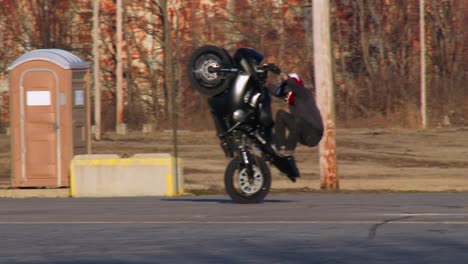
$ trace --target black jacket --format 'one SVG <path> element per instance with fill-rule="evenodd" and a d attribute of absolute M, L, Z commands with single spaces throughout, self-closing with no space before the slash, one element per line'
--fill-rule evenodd
<path fill-rule="evenodd" d="M 290 112 L 295 116 L 302 119 L 316 129 L 322 131 L 324 131 L 322 118 L 319 110 L 317 106 L 313 95 L 310 90 L 305 87 L 298 85 L 293 79 L 289 78 L 285 81 L 288 87 L 295 95 L 295 100 L 293 105 L 289 105 Z M 267 88 L 271 94 L 276 95 L 276 89 L 278 88 L 268 84 Z"/>

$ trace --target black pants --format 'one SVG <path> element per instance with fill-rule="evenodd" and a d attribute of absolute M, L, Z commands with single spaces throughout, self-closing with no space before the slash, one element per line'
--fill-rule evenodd
<path fill-rule="evenodd" d="M 318 145 L 323 135 L 323 131 L 314 127 L 302 119 L 295 116 L 288 112 L 282 110 L 278 110 L 276 114 L 275 127 L 275 135 L 276 145 L 281 149 L 284 145 L 286 150 L 294 150 L 296 147 L 298 142 L 304 145 L 311 147 Z M 288 133 L 286 138 L 286 129 Z"/>

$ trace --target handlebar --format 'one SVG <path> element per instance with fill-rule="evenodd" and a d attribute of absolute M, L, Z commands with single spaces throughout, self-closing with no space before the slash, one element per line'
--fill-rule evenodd
<path fill-rule="evenodd" d="M 214 67 L 210 66 L 208 69 L 209 72 L 212 73 L 238 73 L 240 70 L 236 68 L 226 68 Z"/>
<path fill-rule="evenodd" d="M 280 74 L 281 72 L 280 68 L 276 65 L 271 63 L 266 63 L 267 64 L 263 64 L 262 68 L 266 71 L 269 71 L 275 74 Z"/>
<path fill-rule="evenodd" d="M 256 73 L 260 73 L 259 74 L 268 72 L 269 71 L 276 74 L 278 74 L 282 71 L 274 64 L 264 64 L 255 68 Z M 210 66 L 207 70 L 211 73 L 237 73 L 241 70 L 240 69 L 236 68 L 226 68 L 216 67 Z"/>

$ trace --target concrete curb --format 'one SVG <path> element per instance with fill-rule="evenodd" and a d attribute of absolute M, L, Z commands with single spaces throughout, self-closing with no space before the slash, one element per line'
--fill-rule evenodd
<path fill-rule="evenodd" d="M 70 197 L 70 190 L 67 188 L 62 188 L 60 189 L 0 189 L 0 198 L 66 198 Z"/>
<path fill-rule="evenodd" d="M 147 154 L 136 154 L 130 157 L 122 158 L 116 155 L 89 155 L 75 156 L 71 163 L 70 170 L 70 197 L 124 197 L 147 196 L 165 196 L 170 197 L 180 195 L 184 193 L 183 186 L 183 177 L 180 165 L 175 172 L 175 159 L 170 154 L 164 153 L 151 153 Z M 182 161 L 178 159 L 179 166 Z"/>

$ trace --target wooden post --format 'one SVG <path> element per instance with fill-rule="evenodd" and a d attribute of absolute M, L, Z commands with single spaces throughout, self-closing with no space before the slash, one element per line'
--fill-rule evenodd
<path fill-rule="evenodd" d="M 317 100 L 319 109 L 320 109 L 324 124 L 324 135 L 319 145 L 320 163 L 321 189 L 339 189 L 339 183 L 337 173 L 336 153 L 335 130 L 335 109 L 332 59 L 331 46 L 330 23 L 330 15 L 329 0 L 314 0 L 312 9 L 313 25 L 314 60 L 315 78 L 315 82 L 317 93 Z"/>
<path fill-rule="evenodd" d="M 90 82 L 91 78 L 89 68 L 86 72 L 85 83 L 86 81 L 86 117 L 87 121 L 86 125 L 87 129 L 86 132 L 87 150 L 87 154 L 92 154 L 92 148 L 91 143 L 92 145 L 91 134 L 91 104 L 90 106 L 91 98 L 91 91 Z"/>
<path fill-rule="evenodd" d="M 426 51 L 425 34 L 425 0 L 419 0 L 420 22 L 420 80 L 421 90 L 420 94 L 421 98 L 420 97 L 421 103 L 421 110 L 422 128 L 425 129 L 427 128 L 427 101 L 426 78 L 426 66 L 425 55 Z"/>
<path fill-rule="evenodd" d="M 99 45 L 100 41 L 99 32 L 99 8 L 100 0 L 94 0 L 93 13 L 93 55 L 94 63 L 93 67 L 94 87 L 94 122 L 95 120 L 94 127 L 95 125 L 94 132 L 94 136 L 96 140 L 101 140 L 101 99 L 100 80 L 99 75 L 100 77 L 100 68 Z"/>
<path fill-rule="evenodd" d="M 171 115 L 167 117 L 169 117 L 172 121 L 174 157 L 174 171 L 176 182 L 176 187 L 180 184 L 178 181 L 179 170 L 178 147 L 178 118 L 177 97 L 178 93 L 179 81 L 175 79 L 175 73 L 176 73 L 174 60 L 172 52 L 172 29 L 171 22 L 169 18 L 169 5 L 168 0 L 164 0 L 161 2 L 163 7 L 164 24 L 163 28 L 164 32 L 164 39 L 165 81 L 171 101 L 171 107 L 167 108 L 171 110 Z M 175 49 L 177 50 L 179 47 L 179 43 L 178 34 L 176 30 L 176 44 Z M 173 18 L 178 19 L 177 12 L 178 12 L 178 8 L 173 7 L 174 14 Z M 176 20 L 176 25 L 178 25 L 178 20 Z"/>
<path fill-rule="evenodd" d="M 117 3 L 117 11 L 116 18 L 117 16 L 116 23 L 117 23 L 116 28 L 117 32 L 116 33 L 116 132 L 119 134 L 125 134 L 126 132 L 124 128 L 123 129 L 124 124 L 123 111 L 124 111 L 123 88 L 123 78 L 122 55 L 122 10 L 122 5 L 124 0 L 117 0 L 116 5 Z"/>

